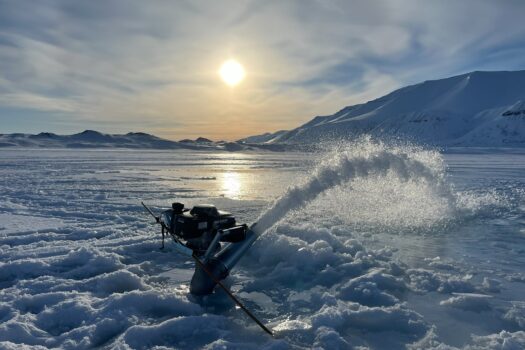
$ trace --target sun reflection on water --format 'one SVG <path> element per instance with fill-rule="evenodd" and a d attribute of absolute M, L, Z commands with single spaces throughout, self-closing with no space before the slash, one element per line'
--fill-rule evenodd
<path fill-rule="evenodd" d="M 241 193 L 242 185 L 242 178 L 238 172 L 227 172 L 222 174 L 222 187 L 221 189 L 225 197 L 234 199 L 238 199 Z"/>

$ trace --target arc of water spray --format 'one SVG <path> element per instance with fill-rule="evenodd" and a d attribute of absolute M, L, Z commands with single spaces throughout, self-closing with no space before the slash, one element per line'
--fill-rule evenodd
<path fill-rule="evenodd" d="M 382 151 L 368 156 L 350 157 L 344 152 L 320 165 L 313 174 L 306 182 L 289 188 L 284 195 L 275 201 L 271 207 L 260 216 L 254 229 L 258 236 L 262 234 L 278 222 L 289 212 L 305 205 L 327 190 L 342 184 L 354 178 L 365 177 L 371 174 L 384 175 L 390 171 L 395 172 L 398 177 L 406 181 L 411 178 L 413 174 L 432 182 L 439 182 L 440 180 L 434 171 L 421 161 L 414 159 L 403 153 L 398 154 L 386 151 Z"/>

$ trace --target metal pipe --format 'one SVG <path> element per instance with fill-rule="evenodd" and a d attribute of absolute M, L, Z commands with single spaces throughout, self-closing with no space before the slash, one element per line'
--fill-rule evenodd
<path fill-rule="evenodd" d="M 218 230 L 216 234 L 206 251 L 203 258 L 203 262 L 206 263 L 209 259 L 213 252 L 223 233 L 223 231 L 222 230 Z"/>
<path fill-rule="evenodd" d="M 203 267 L 197 264 L 190 285 L 190 292 L 195 295 L 204 295 L 211 294 L 216 284 L 215 280 L 221 280 L 227 277 L 231 270 L 248 250 L 260 235 L 254 230 L 255 224 L 246 230 L 246 237 L 243 241 L 236 243 L 231 243 L 223 249 L 214 257 L 210 257 L 204 264 L 207 271 L 204 270 Z M 211 273 L 213 278 L 209 277 Z"/>
<path fill-rule="evenodd" d="M 229 245 L 216 255 L 216 259 L 222 263 L 228 272 L 235 266 L 242 256 L 243 256 L 256 240 L 260 236 L 253 229 L 255 225 L 254 223 L 246 232 L 246 238 L 242 241 L 237 243 L 233 243 Z"/>

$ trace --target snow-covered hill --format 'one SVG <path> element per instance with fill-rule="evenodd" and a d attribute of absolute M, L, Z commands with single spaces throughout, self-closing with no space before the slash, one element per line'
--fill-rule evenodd
<path fill-rule="evenodd" d="M 257 135 L 251 136 L 238 140 L 238 142 L 245 143 L 270 143 L 275 139 L 288 132 L 288 130 L 282 130 L 272 133 L 268 132 L 260 135 Z"/>
<path fill-rule="evenodd" d="M 139 132 L 132 132 L 125 134 L 106 134 L 91 130 L 85 130 L 83 132 L 71 135 L 59 135 L 47 132 L 42 132 L 36 135 L 20 133 L 8 134 L 0 134 L 0 148 L 15 147 L 38 148 L 116 148 L 139 149 L 185 149 L 211 151 L 227 151 L 231 152 L 257 150 L 258 151 L 281 151 L 295 149 L 296 147 L 277 144 L 261 144 L 253 142 L 229 142 L 223 141 L 215 142 L 205 138 L 200 137 L 195 140 L 184 139 L 178 142 L 160 138 L 150 134 Z"/>
<path fill-rule="evenodd" d="M 83 132 L 71 135 L 59 135 L 47 132 L 43 132 L 35 135 L 29 134 L 20 134 L 22 133 L 0 135 L 0 147 L 24 147 L 47 148 L 139 148 L 162 149 L 167 149 L 188 148 L 189 145 L 183 145 L 177 142 L 164 139 L 145 133 L 130 133 L 119 135 L 104 134 L 93 130 L 85 130 Z"/>
<path fill-rule="evenodd" d="M 422 83 L 402 88 L 375 100 L 362 104 L 346 107 L 333 115 L 316 117 L 303 125 L 274 138 L 271 143 L 310 143 L 333 138 L 352 138 L 366 133 L 375 137 L 403 137 L 435 145 L 448 146 L 460 145 L 465 146 L 525 146 L 525 71 L 503 71 L 501 72 L 474 72 L 440 80 L 426 81 Z"/>

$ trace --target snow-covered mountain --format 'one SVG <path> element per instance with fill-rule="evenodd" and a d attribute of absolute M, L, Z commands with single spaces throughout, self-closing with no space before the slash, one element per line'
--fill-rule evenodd
<path fill-rule="evenodd" d="M 172 141 L 160 138 L 146 133 L 136 132 L 132 132 L 125 134 L 104 134 L 97 131 L 89 130 L 83 132 L 71 135 L 59 135 L 52 133 L 44 132 L 34 135 L 17 133 L 0 135 L 0 147 L 24 147 L 47 148 L 136 148 L 167 149 L 188 148 L 192 145 L 185 145 Z"/>
<path fill-rule="evenodd" d="M 150 134 L 139 132 L 132 132 L 125 134 L 106 134 L 91 130 L 85 130 L 83 132 L 71 135 L 59 135 L 47 132 L 43 132 L 35 135 L 31 134 L 18 133 L 10 134 L 0 134 L 0 148 L 9 147 L 50 148 L 117 148 L 140 149 L 180 149 L 230 151 L 230 152 L 256 150 L 275 151 L 283 151 L 286 149 L 293 149 L 293 147 L 276 144 L 264 144 L 240 142 L 228 142 L 224 141 L 214 142 L 206 138 L 200 137 L 195 140 L 184 139 L 178 142 L 160 138 Z"/>
<path fill-rule="evenodd" d="M 334 138 L 352 138 L 364 134 L 368 134 L 374 137 L 405 137 L 413 140 L 441 146 L 525 146 L 525 71 L 502 71 L 500 72 L 474 72 L 439 80 L 428 81 L 399 89 L 383 97 L 365 103 L 347 107 L 330 116 L 319 116 L 299 127 L 277 136 L 270 143 L 306 144 Z"/>
<path fill-rule="evenodd" d="M 268 132 L 263 134 L 251 136 L 239 140 L 236 142 L 247 143 L 270 143 L 275 139 L 288 132 L 288 130 L 279 130 L 279 131 L 272 133 Z"/>
<path fill-rule="evenodd" d="M 194 140 L 188 139 L 183 139 L 178 142 L 182 143 L 186 143 L 203 144 L 210 144 L 215 142 L 207 138 L 201 137 L 199 137 Z"/>

